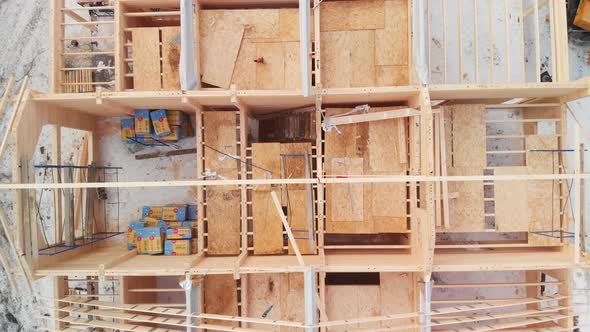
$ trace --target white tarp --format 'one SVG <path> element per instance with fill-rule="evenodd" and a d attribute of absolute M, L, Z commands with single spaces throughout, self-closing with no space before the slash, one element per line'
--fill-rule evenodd
<path fill-rule="evenodd" d="M 181 0 L 181 45 L 180 68 L 179 72 L 181 88 L 183 91 L 196 90 L 198 86 L 197 76 L 197 68 L 195 58 L 194 23 L 194 7 L 193 0 Z"/>

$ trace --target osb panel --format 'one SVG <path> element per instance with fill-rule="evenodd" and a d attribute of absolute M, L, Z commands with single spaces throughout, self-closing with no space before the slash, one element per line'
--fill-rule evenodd
<path fill-rule="evenodd" d="M 355 221 L 362 222 L 364 218 L 363 208 L 364 204 L 363 193 L 363 183 L 345 183 L 343 184 L 334 184 L 328 185 L 328 207 L 331 217 L 329 220 L 336 222 L 341 221 Z M 346 175 L 363 175 L 363 158 L 333 158 L 331 161 L 331 169 L 335 174 Z"/>
<path fill-rule="evenodd" d="M 446 112 L 452 112 L 452 153 L 453 166 L 459 168 L 465 167 L 476 168 L 485 168 L 487 163 L 486 154 L 486 142 L 485 105 L 475 104 L 467 105 L 455 105 L 443 107 Z"/>
<path fill-rule="evenodd" d="M 385 28 L 385 9 L 384 0 L 359 0 L 355 1 L 329 1 L 323 2 L 321 6 L 320 23 L 320 28 L 322 32 L 327 31 L 362 30 L 377 29 L 381 29 Z"/>
<path fill-rule="evenodd" d="M 409 52 L 409 37 L 408 0 L 389 0 L 385 2 L 385 28 L 376 31 L 375 41 L 376 49 L 375 61 L 376 65 L 405 65 L 407 69 Z"/>
<path fill-rule="evenodd" d="M 272 309 L 267 314 L 266 319 L 281 320 L 281 285 L 281 274 L 253 273 L 247 275 L 247 303 L 246 307 L 247 313 L 246 317 L 261 317 L 272 305 Z M 258 330 L 270 329 L 268 325 L 262 325 L 250 324 L 249 327 Z"/>
<path fill-rule="evenodd" d="M 180 62 L 180 27 L 166 27 L 162 28 L 162 72 L 163 76 L 162 81 L 164 90 L 172 90 L 176 91 L 180 90 L 179 64 Z"/>
<path fill-rule="evenodd" d="M 439 228 L 438 231 L 455 232 L 481 232 L 486 230 L 484 216 L 484 188 L 483 181 L 466 181 L 462 182 L 452 181 L 448 183 L 449 189 L 449 193 L 456 193 L 457 198 L 449 199 L 450 225 L 448 229 Z M 471 167 L 465 167 L 461 168 L 456 167 L 452 168 L 448 168 L 448 176 L 467 175 L 483 175 L 483 168 Z"/>
<path fill-rule="evenodd" d="M 311 143 L 284 143 L 280 145 L 280 150 L 282 166 L 281 165 L 282 178 L 287 179 L 299 179 L 306 178 L 305 169 L 305 159 L 304 154 L 306 150 L 308 154 L 309 166 L 311 173 L 311 162 L 312 158 Z M 288 190 L 306 190 L 306 184 L 288 184 Z"/>
<path fill-rule="evenodd" d="M 321 32 L 321 43 L 322 47 L 321 58 L 322 82 L 325 87 L 333 88 L 375 86 L 375 30 L 355 30 L 353 31 L 343 31 Z"/>
<path fill-rule="evenodd" d="M 280 158 L 281 150 L 281 143 L 254 143 L 252 146 L 252 159 L 257 167 L 252 167 L 252 179 L 278 179 L 282 178 L 281 156 Z M 265 185 L 261 184 L 256 186 L 253 190 L 258 191 L 270 191 L 271 189 L 270 185 Z"/>
<path fill-rule="evenodd" d="M 369 188 L 370 198 L 365 206 L 365 215 L 369 215 L 374 225 L 374 232 L 377 233 L 403 232 L 407 230 L 407 216 L 406 190 L 407 188 L 405 183 L 375 183 L 364 185 Z M 397 175 L 405 175 L 405 173 Z"/>
<path fill-rule="evenodd" d="M 325 157 L 325 168 L 328 175 L 347 175 L 342 171 L 350 171 L 342 168 L 342 162 L 346 163 L 355 160 L 357 171 L 365 175 L 405 175 L 407 170 L 407 160 L 403 160 L 408 151 L 401 146 L 407 144 L 407 131 L 402 120 L 393 119 L 373 122 L 338 126 L 338 131 L 334 130 L 326 133 Z M 328 207 L 326 213 L 328 233 L 357 233 L 401 232 L 407 230 L 406 184 L 392 183 L 390 184 L 344 184 L 327 186 L 327 201 Z M 349 111 L 351 109 L 326 109 L 326 116 L 331 116 Z M 378 112 L 394 109 L 398 107 L 388 107 L 384 108 L 371 108 L 369 112 Z M 346 197 L 355 199 L 351 202 L 350 198 L 347 202 Z"/>
<path fill-rule="evenodd" d="M 307 197 L 307 190 L 289 190 L 288 195 L 289 206 L 288 211 L 288 221 L 295 238 L 307 238 L 310 233 L 307 210 L 314 208 L 308 204 Z M 301 254 L 312 254 L 316 249 L 310 247 L 311 242 L 306 239 L 296 239 L 296 242 Z M 290 242 L 289 243 L 289 254 L 296 254 Z M 312 237 L 316 237 L 313 228 L 311 232 Z"/>
<path fill-rule="evenodd" d="M 299 13 L 298 9 L 283 8 L 279 10 L 279 38 L 283 41 L 299 41 L 300 36 L 299 33 Z M 310 23 L 314 21 L 312 20 Z"/>
<path fill-rule="evenodd" d="M 256 66 L 256 86 L 262 89 L 271 89 L 274 87 L 282 88 L 285 81 L 285 56 L 283 43 L 279 42 L 275 42 L 271 43 L 256 43 L 256 59 L 263 58 L 265 63 L 258 63 Z"/>
<path fill-rule="evenodd" d="M 531 174 L 552 174 L 558 172 L 558 163 L 559 157 L 558 153 L 542 151 L 530 151 L 533 150 L 554 150 L 558 149 L 558 135 L 529 135 L 525 137 L 526 145 L 526 164 Z"/>
<path fill-rule="evenodd" d="M 410 84 L 409 77 L 409 70 L 408 65 L 387 65 L 383 66 L 379 65 L 375 65 L 375 70 L 376 86 L 402 86 Z"/>
<path fill-rule="evenodd" d="M 305 320 L 304 299 L 304 281 L 302 273 L 290 273 L 281 275 L 281 318 L 282 320 L 303 322 Z M 281 327 L 280 332 L 298 332 L 300 329 L 292 327 Z"/>
<path fill-rule="evenodd" d="M 494 181 L 495 215 L 496 230 L 499 232 L 527 232 L 529 229 L 529 214 L 527 192 L 528 192 L 527 181 Z M 494 175 L 525 175 L 529 173 L 527 167 L 501 167 L 494 170 Z"/>
<path fill-rule="evenodd" d="M 294 321 L 298 321 L 302 322 L 304 319 L 304 283 L 302 273 L 289 273 L 273 274 L 256 273 L 249 274 L 244 278 L 248 278 L 247 287 L 248 300 L 247 307 L 247 317 L 259 317 L 272 306 L 272 309 L 268 312 L 267 319 Z M 274 330 L 271 326 L 265 325 L 249 324 L 249 328 L 260 330 Z M 287 327 L 281 327 L 280 332 L 294 332 L 301 329 Z"/>
<path fill-rule="evenodd" d="M 229 157 L 224 154 L 228 154 L 233 156 L 237 154 L 237 144 L 236 129 L 237 125 L 236 112 L 204 112 L 203 118 L 204 128 L 204 141 L 207 146 L 204 148 L 205 168 L 217 173 L 227 179 L 238 179 L 239 161 Z M 215 150 L 223 152 L 223 154 L 216 151 Z"/>
<path fill-rule="evenodd" d="M 299 42 L 283 42 L 284 60 L 284 81 L 282 84 L 281 88 L 286 89 L 301 89 L 301 74 L 300 51 L 300 46 Z"/>
<path fill-rule="evenodd" d="M 559 185 L 558 181 L 545 180 L 543 181 L 527 181 L 528 199 L 528 208 L 530 220 L 529 231 L 536 232 L 556 230 L 560 229 Z M 558 173 L 558 157 L 557 153 L 547 152 L 535 152 L 530 150 L 554 150 L 558 148 L 558 139 L 556 135 L 530 135 L 526 137 L 526 161 L 529 174 L 549 174 Z M 560 240 L 552 237 L 529 233 L 529 245 L 547 246 L 559 244 Z"/>
<path fill-rule="evenodd" d="M 240 253 L 240 191 L 237 187 L 227 186 L 222 187 L 208 188 L 206 195 L 207 207 L 206 211 L 207 223 L 207 231 L 208 235 L 207 240 L 208 255 L 236 255 Z"/>
<path fill-rule="evenodd" d="M 390 273 L 380 272 L 380 298 L 381 310 L 380 315 L 389 315 L 416 312 L 418 306 L 415 302 L 416 297 L 414 291 L 418 288 L 411 273 Z M 385 321 L 381 323 L 381 327 L 388 327 L 392 328 L 397 326 L 413 324 L 412 319 L 405 320 Z"/>
<path fill-rule="evenodd" d="M 200 28 L 200 50 L 202 77 L 202 82 L 222 88 L 228 89 L 230 85 L 231 80 L 245 30 L 244 26 L 233 22 L 226 22 L 226 24 L 221 20 L 216 20 L 211 17 L 207 19 L 202 18 Z M 202 13 L 208 12 L 204 10 Z M 202 24 L 208 22 L 210 24 Z"/>
<path fill-rule="evenodd" d="M 137 90 L 155 91 L 161 89 L 161 83 L 160 42 L 160 34 L 158 28 L 137 28 L 132 30 L 133 57 L 134 89 Z"/>
<path fill-rule="evenodd" d="M 273 254 L 279 254 L 283 253 L 283 225 L 273 200 L 269 191 L 253 191 L 252 196 L 253 226 L 253 240 L 254 254 L 258 255 Z"/>
<path fill-rule="evenodd" d="M 279 10 L 275 9 L 249 9 L 241 10 L 237 10 L 201 10 L 199 13 L 201 31 L 208 29 L 209 26 L 216 25 L 230 25 L 245 27 L 244 37 L 249 39 L 256 38 L 279 38 Z"/>
<path fill-rule="evenodd" d="M 380 308 L 380 286 L 376 285 L 328 285 L 326 288 L 326 313 L 330 320 L 341 320 L 379 316 L 381 311 Z M 352 324 L 340 327 L 332 327 L 326 330 L 330 332 L 339 331 L 347 331 L 353 328 L 379 328 L 380 322 L 368 324 Z"/>
<path fill-rule="evenodd" d="M 248 90 L 256 89 L 256 77 L 257 67 L 254 61 L 256 58 L 256 44 L 247 39 L 243 39 L 239 52 L 238 59 L 237 59 L 232 77 L 231 82 L 236 85 L 237 89 Z"/>
<path fill-rule="evenodd" d="M 238 316 L 237 284 L 232 275 L 212 275 L 204 277 L 204 293 L 205 313 L 232 316 Z M 239 325 L 235 322 L 225 321 L 217 321 L 213 320 L 208 322 L 210 323 L 220 325 L 237 327 Z"/>

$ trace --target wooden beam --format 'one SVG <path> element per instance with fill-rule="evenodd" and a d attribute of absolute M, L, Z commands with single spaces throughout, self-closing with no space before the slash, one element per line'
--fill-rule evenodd
<path fill-rule="evenodd" d="M 368 113 L 364 114 L 344 116 L 340 116 L 326 117 L 325 122 L 326 125 L 342 125 L 360 123 L 383 120 L 402 118 L 420 115 L 420 112 L 415 109 L 411 108 L 404 108 L 406 109 L 393 110 L 381 112 Z"/>
<path fill-rule="evenodd" d="M 26 284 L 27 288 L 31 294 L 33 294 L 32 281 L 32 277 L 28 267 L 24 261 L 24 259 L 17 248 L 11 232 L 9 226 L 7 217 L 3 209 L 0 207 L 0 223 L 11 248 L 16 261 L 20 271 L 26 280 Z"/>
<path fill-rule="evenodd" d="M 440 158 L 441 176 L 445 177 L 448 176 L 447 169 L 446 142 L 445 128 L 444 121 L 444 109 L 441 108 L 439 116 L 440 125 L 439 123 L 440 147 Z M 446 229 L 450 227 L 449 193 L 448 186 L 448 181 L 442 181 L 441 185 L 442 187 L 442 197 L 443 219 L 443 224 Z"/>
<path fill-rule="evenodd" d="M 305 266 L 305 263 L 303 259 L 298 246 L 286 217 L 282 209 L 282 206 L 279 200 L 275 191 L 271 191 L 271 196 L 284 227 L 287 233 L 290 242 L 296 255 L 298 261 L 301 266 Z"/>
<path fill-rule="evenodd" d="M 28 76 L 25 76 L 20 88 L 14 107 L 13 111 L 7 125 L 2 142 L 0 146 L 0 158 L 2 158 L 8 144 L 10 136 L 13 132 L 15 121 L 19 115 L 21 111 L 21 106 L 28 86 L 29 78 Z"/>
<path fill-rule="evenodd" d="M 11 77 L 8 82 L 6 86 L 4 94 L 0 102 L 0 118 L 3 118 L 5 112 L 5 108 L 9 101 L 10 93 L 14 84 L 14 77 Z"/>
<path fill-rule="evenodd" d="M 62 12 L 79 23 L 82 23 L 82 25 L 92 32 L 96 32 L 98 29 L 96 25 L 91 25 L 95 23 L 87 20 L 81 16 L 71 9 L 65 8 Z"/>

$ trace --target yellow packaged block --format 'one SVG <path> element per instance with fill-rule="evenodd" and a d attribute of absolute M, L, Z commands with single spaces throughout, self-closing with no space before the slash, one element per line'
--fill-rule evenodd
<path fill-rule="evenodd" d="M 188 227 L 178 227 L 176 228 L 170 228 L 166 229 L 166 238 L 169 239 L 188 239 L 192 238 L 192 228 Z"/>
<path fill-rule="evenodd" d="M 132 222 L 129 224 L 128 231 L 128 250 L 131 250 L 136 248 L 136 244 L 137 230 L 144 228 L 146 224 L 142 222 L 136 221 L 137 222 Z"/>
<path fill-rule="evenodd" d="M 162 219 L 166 221 L 185 221 L 186 219 L 187 205 L 169 205 L 162 208 Z"/>
<path fill-rule="evenodd" d="M 163 207 L 155 206 L 144 206 L 142 209 L 142 219 L 147 221 L 146 218 L 152 218 L 157 220 L 161 220 L 163 209 Z"/>
<path fill-rule="evenodd" d="M 164 254 L 167 256 L 185 256 L 191 254 L 191 245 L 190 240 L 165 240 L 165 247 Z"/>
<path fill-rule="evenodd" d="M 164 229 L 157 227 L 151 227 L 147 228 L 144 228 L 137 231 L 137 236 L 136 240 L 138 252 L 140 254 L 148 254 L 152 255 L 157 254 L 162 254 L 164 250 Z"/>

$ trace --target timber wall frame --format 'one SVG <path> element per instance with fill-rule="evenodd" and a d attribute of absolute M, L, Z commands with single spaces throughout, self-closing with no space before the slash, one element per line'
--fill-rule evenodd
<path fill-rule="evenodd" d="M 497 105 L 521 97 L 521 104 L 550 104 L 560 106 L 563 124 L 567 113 L 567 102 L 590 95 L 590 83 L 586 80 L 569 82 L 567 72 L 567 30 L 565 26 L 565 1 L 550 1 L 555 14 L 555 50 L 561 50 L 556 56 L 556 83 L 426 85 L 428 79 L 418 74 L 427 67 L 426 52 L 413 52 L 410 47 L 410 69 L 413 85 L 385 87 L 345 88 L 323 88 L 320 61 L 313 61 L 315 67 L 309 73 L 314 76 L 315 87 L 309 82 L 310 92 L 308 97 L 302 90 L 242 90 L 234 85 L 229 89 L 204 89 L 192 91 L 124 91 L 123 29 L 121 3 L 133 1 L 114 1 L 115 53 L 115 92 L 99 88 L 91 93 L 60 93 L 63 45 L 63 1 L 53 0 L 52 5 L 52 22 L 51 94 L 28 92 L 13 134 L 14 146 L 14 183 L 0 185 L 0 189 L 13 191 L 15 207 L 14 234 L 19 252 L 25 256 L 34 277 L 82 275 L 99 279 L 141 276 L 185 276 L 189 278 L 206 275 L 231 275 L 244 286 L 245 275 L 269 273 L 304 273 L 313 267 L 320 302 L 326 302 L 326 274 L 336 272 L 411 272 L 420 282 L 420 293 L 428 293 L 432 274 L 457 271 L 524 271 L 554 270 L 565 279 L 573 267 L 590 268 L 590 263 L 580 250 L 582 212 L 580 186 L 590 174 L 583 173 L 578 156 L 572 173 L 525 175 L 512 174 L 506 175 L 449 176 L 435 174 L 435 140 L 433 120 L 441 100 L 449 104 L 476 103 Z M 139 108 L 161 108 L 179 110 L 195 114 L 197 174 L 204 174 L 203 152 L 203 113 L 215 110 L 232 110 L 239 119 L 239 156 L 248 158 L 250 146 L 245 126 L 248 117 L 308 106 L 315 108 L 317 140 L 314 145 L 315 176 L 310 179 L 252 179 L 245 164 L 241 166 L 237 180 L 200 180 L 149 182 L 89 183 L 56 183 L 42 184 L 29 181 L 32 169 L 25 161 L 30 160 L 42 127 L 48 125 L 86 130 L 95 136 L 97 118 L 130 116 Z M 29 192 L 39 189 L 134 188 L 196 187 L 199 202 L 204 202 L 204 187 L 238 185 L 240 192 L 240 255 L 213 258 L 206 254 L 204 236 L 204 208 L 199 208 L 198 255 L 182 257 L 161 257 L 139 256 L 133 251 L 127 251 L 122 236 L 47 259 L 37 257 L 38 250 L 35 235 L 37 226 L 24 206 L 31 200 Z M 450 182 L 499 181 L 570 180 L 575 182 L 577 208 L 572 215 L 574 242 L 555 248 L 493 248 L 474 252 L 459 248 L 435 250 L 436 230 L 436 212 L 435 193 L 437 185 Z M 324 169 L 323 114 L 325 108 L 336 105 L 358 105 L 363 104 L 401 106 L 410 107 L 418 113 L 409 120 L 414 129 L 409 147 L 412 159 L 409 175 L 384 175 L 377 177 L 326 177 Z M 325 185 L 343 185 L 349 183 L 388 183 L 409 183 L 412 208 L 410 247 L 402 250 L 377 248 L 369 251 L 352 249 L 345 252 L 325 252 Z M 300 257 L 291 255 L 259 256 L 248 254 L 248 190 L 251 185 L 310 184 L 314 186 L 316 215 L 317 253 Z M 315 60 L 320 58 L 320 0 L 315 0 L 310 6 L 314 15 L 315 38 L 313 48 Z M 425 27 L 416 24 L 418 18 L 412 17 L 412 42 L 424 45 Z M 571 323 L 565 296 L 556 310 L 564 315 L 555 318 L 566 326 Z M 90 144 L 91 156 L 98 156 L 99 145 Z M 575 124 L 575 141 L 579 143 L 581 131 Z M 564 286 L 563 295 L 570 296 L 570 289 Z M 419 308 L 430 308 L 429 299 Z M 579 144 L 572 147 L 579 157 Z M 200 2 L 213 5 L 214 0 Z M 298 5 L 296 1 L 287 2 L 291 5 Z M 232 3 L 219 0 L 222 5 Z"/>

